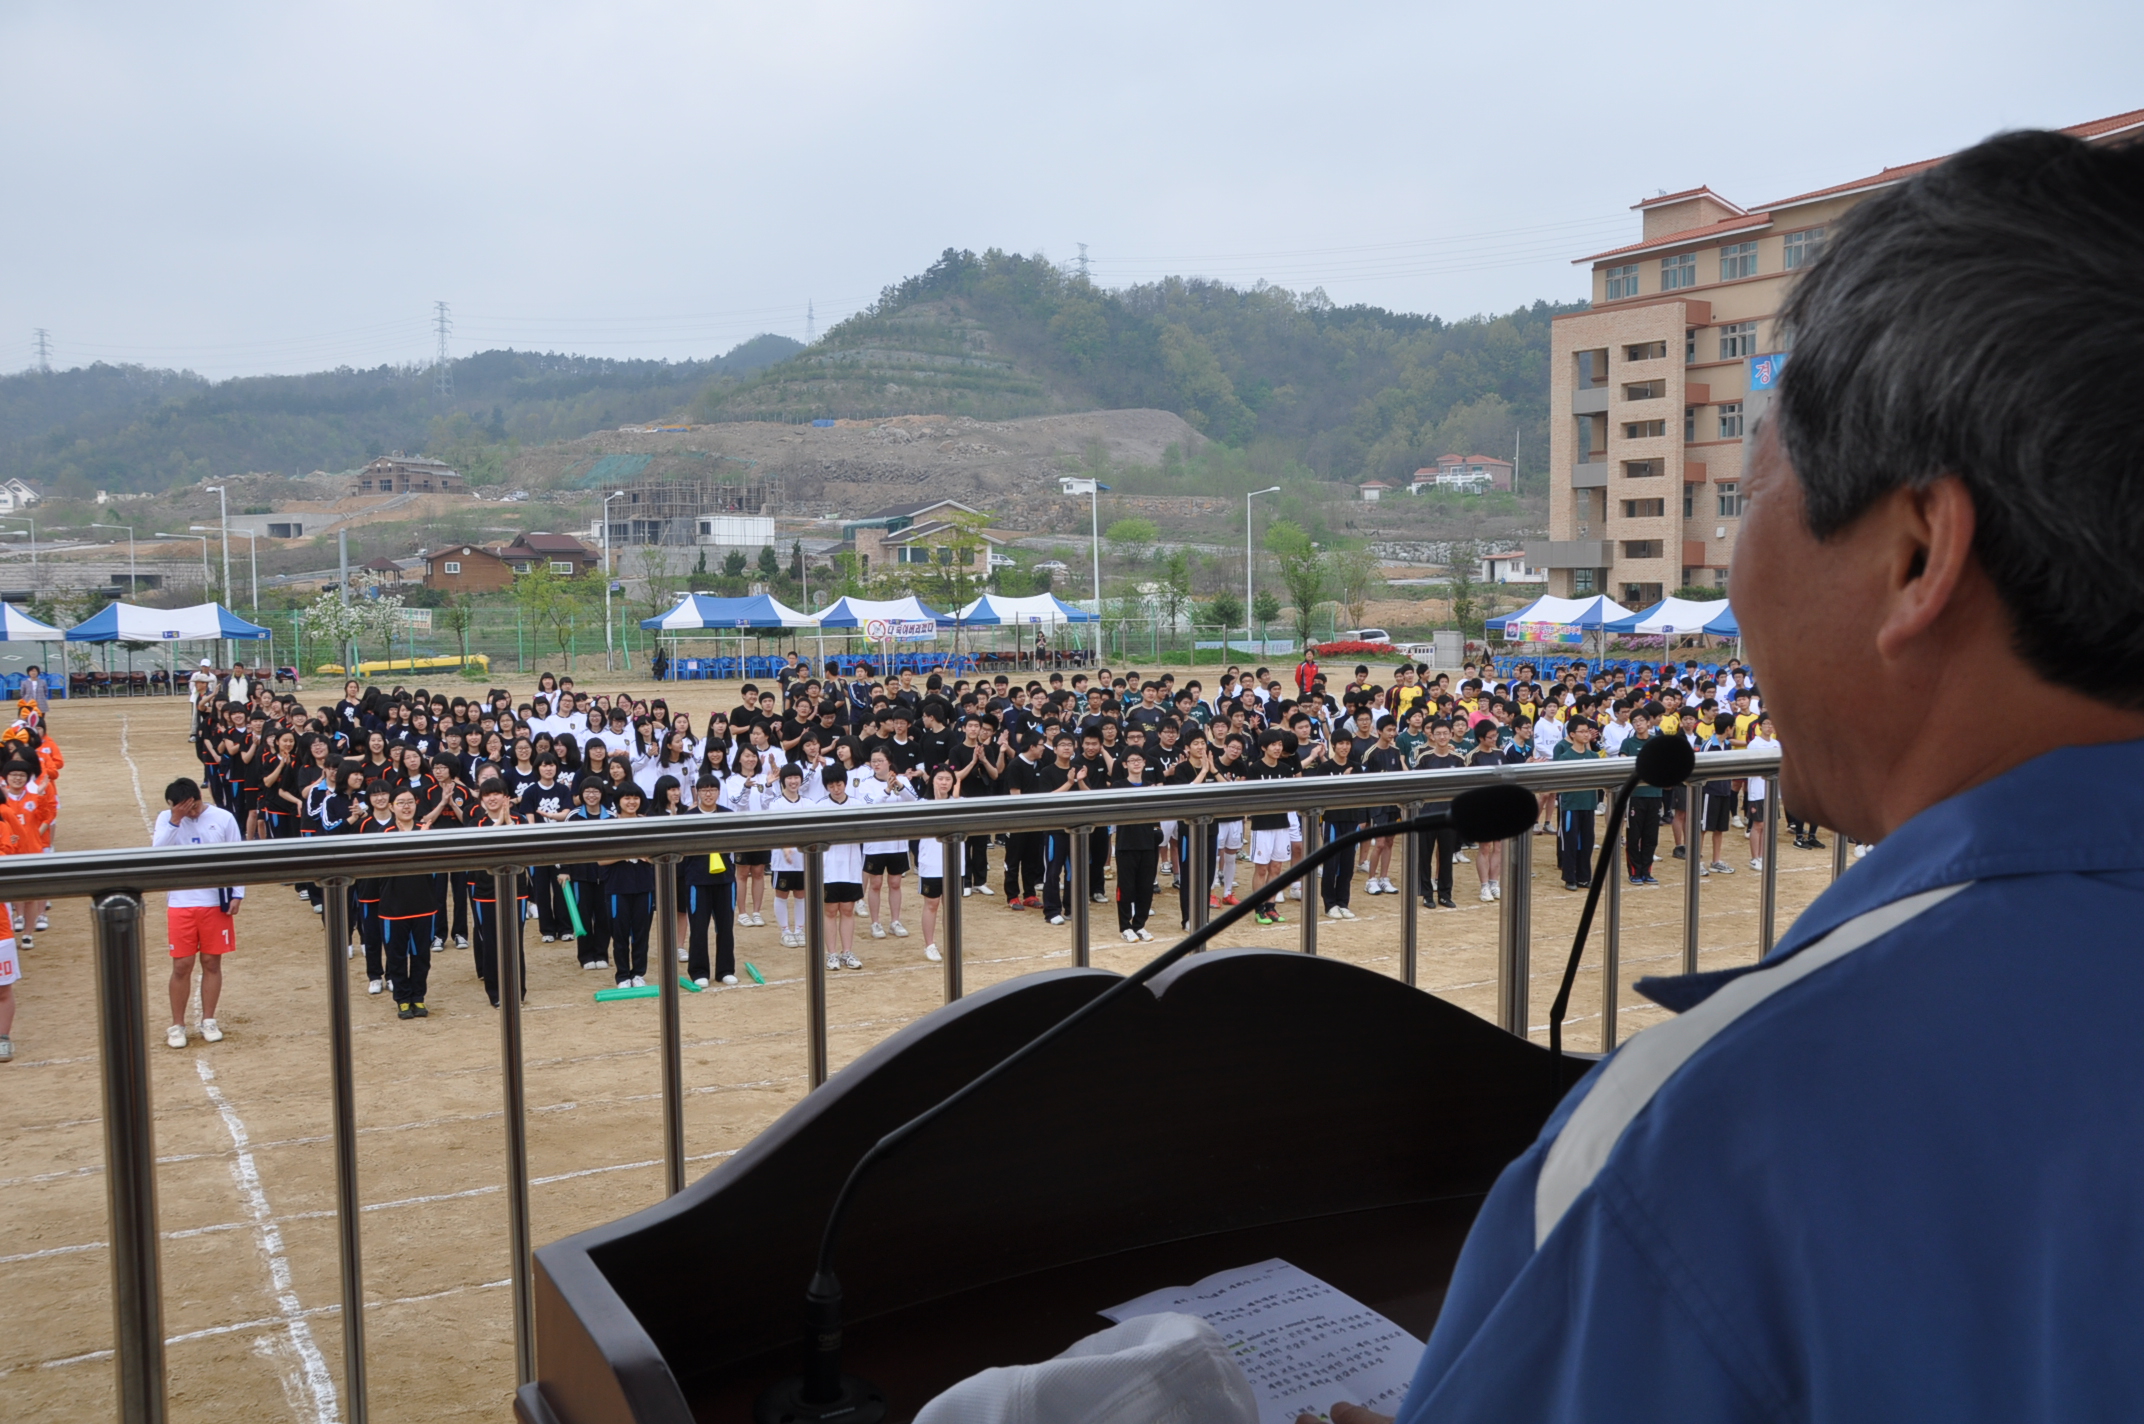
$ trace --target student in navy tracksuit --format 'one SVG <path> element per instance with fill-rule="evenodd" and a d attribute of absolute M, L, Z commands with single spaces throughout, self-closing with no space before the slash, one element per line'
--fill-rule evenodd
<path fill-rule="evenodd" d="M 381 878 L 378 911 L 382 921 L 387 968 L 401 1019 L 427 1017 L 426 996 L 431 957 L 432 921 L 440 889 L 438 876 L 430 874 L 408 874 Z M 391 819 L 379 828 L 381 834 L 410 834 L 419 830 L 417 793 L 406 785 L 396 790 L 391 801 Z"/>
<path fill-rule="evenodd" d="M 643 858 L 602 861 L 602 883 L 610 920 L 612 961 L 616 984 L 620 987 L 646 985 L 649 933 L 653 910 L 656 866 Z M 639 787 L 628 780 L 616 790 L 616 818 L 628 821 L 639 818 L 644 798 Z"/>
<path fill-rule="evenodd" d="M 708 931 L 712 922 L 717 942 L 712 975 L 726 984 L 736 983 L 733 911 L 736 875 L 732 857 L 695 853 L 685 855 L 679 864 L 679 904 L 688 932 L 688 973 L 704 989 L 710 982 Z M 719 803 L 723 784 L 711 775 L 702 776 L 695 785 L 695 804 L 685 815 L 718 815 L 727 813 Z M 712 868 L 718 858 L 722 864 L 719 870 Z"/>
<path fill-rule="evenodd" d="M 350 890 L 352 919 L 365 953 L 369 994 L 380 994 L 392 976 L 387 954 L 384 923 L 380 917 L 380 904 L 384 879 L 377 877 L 354 879 Z M 391 789 L 384 781 L 372 781 L 363 787 L 355 819 L 346 823 L 346 833 L 380 833 L 392 826 Z M 365 775 L 361 768 L 351 774 L 360 779 Z"/>
<path fill-rule="evenodd" d="M 483 983 L 493 1008 L 500 1007 L 498 957 L 500 925 L 495 876 L 481 872 L 471 875 L 469 890 L 472 940 L 476 973 Z M 514 802 L 503 779 L 489 778 L 479 788 L 480 811 L 472 824 L 479 827 L 515 826 L 522 821 L 513 808 Z M 518 942 L 524 917 L 520 875 L 514 876 L 515 898 L 505 911 L 506 921 Z M 521 970 L 521 994 L 526 997 L 526 955 L 516 954 Z"/>
<path fill-rule="evenodd" d="M 596 970 L 606 968 L 610 941 L 608 905 L 602 886 L 602 867 L 594 861 L 559 865 L 555 873 L 561 896 L 570 897 L 579 916 L 582 932 L 577 938 L 577 957 L 583 969 Z M 613 818 L 606 787 L 600 780 L 583 780 L 576 794 L 577 803 L 567 821 L 575 824 Z M 561 911 L 567 910 L 563 897 Z"/>

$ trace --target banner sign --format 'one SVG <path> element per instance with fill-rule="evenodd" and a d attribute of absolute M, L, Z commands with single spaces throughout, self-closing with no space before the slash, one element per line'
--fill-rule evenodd
<path fill-rule="evenodd" d="M 1777 389 L 1784 366 L 1789 358 L 1787 352 L 1766 355 L 1749 358 L 1748 389 L 1752 391 Z"/>
<path fill-rule="evenodd" d="M 871 619 L 865 623 L 865 635 L 872 641 L 921 641 L 935 639 L 938 631 L 936 623 L 930 620 L 905 620 Z"/>
<path fill-rule="evenodd" d="M 1588 636 L 1587 631 L 1576 626 L 1553 623 L 1518 623 L 1506 622 L 1503 631 L 1504 641 L 1549 644 L 1583 644 Z"/>

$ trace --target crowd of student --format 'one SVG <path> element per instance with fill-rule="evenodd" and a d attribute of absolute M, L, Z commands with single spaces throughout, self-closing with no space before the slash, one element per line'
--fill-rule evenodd
<path fill-rule="evenodd" d="M 241 700 L 202 691 L 193 738 L 208 794 L 250 838 L 413 833 L 435 828 L 877 806 L 895 802 L 1328 776 L 1627 755 L 1654 732 L 1684 736 L 1701 749 L 1777 748 L 1747 669 L 1733 663 L 1716 674 L 1694 664 L 1592 676 L 1582 662 L 1485 681 L 1471 665 L 1456 679 L 1408 663 L 1379 677 L 1365 664 L 1338 688 L 1309 660 L 1284 685 L 1268 668 L 1224 670 L 1210 692 L 1198 678 L 1051 672 L 1046 680 L 873 678 L 865 667 L 818 676 L 795 657 L 772 686 L 744 685 L 736 702 L 699 721 L 661 699 L 595 695 L 546 673 L 525 699 L 496 688 L 479 697 L 345 685 L 339 701 L 314 709 L 256 682 Z M 990 851 L 999 846 L 1003 904 L 1062 924 L 1070 913 L 1069 831 L 970 838 L 948 868 L 941 841 L 894 839 L 830 846 L 824 857 L 826 966 L 859 969 L 858 940 L 912 937 L 903 912 L 904 876 L 917 875 L 924 958 L 934 960 L 943 895 L 995 896 Z M 1245 856 L 1253 891 L 1303 856 L 1301 817 L 1278 811 L 1216 826 L 1205 866 L 1190 868 L 1189 824 L 1165 821 L 1097 827 L 1089 836 L 1089 884 L 1094 902 L 1114 902 L 1123 939 L 1149 942 L 1161 875 L 1171 876 L 1180 924 L 1189 925 L 1194 894 L 1234 905 Z M 403 1017 L 424 1017 L 432 951 L 472 946 L 477 974 L 497 1004 L 492 877 L 457 873 L 364 880 L 351 890 L 353 923 L 373 993 L 391 991 Z M 544 943 L 573 940 L 582 965 L 627 986 L 645 984 L 657 867 L 640 859 L 530 867 L 512 912 L 536 921 Z M 677 870 L 683 956 L 695 981 L 735 983 L 737 931 L 763 928 L 770 908 L 784 946 L 807 944 L 803 855 L 795 846 L 728 857 L 687 857 Z M 1633 810 L 1627 871 L 1634 886 L 1649 887 L 1662 824 L 1704 874 L 1731 874 L 1723 841 L 1746 824 L 1751 865 L 1763 864 L 1762 778 L 1640 796 Z M 1455 908 L 1453 870 L 1469 849 L 1435 832 L 1415 888 L 1394 883 L 1392 836 L 1328 865 L 1321 880 L 1323 914 L 1350 921 L 1357 874 L 1370 895 L 1417 893 L 1428 908 Z M 1598 792 L 1543 796 L 1541 833 L 1556 833 L 1565 888 L 1588 886 Z M 1502 846 L 1473 847 L 1479 899 L 1499 899 Z M 1327 835 L 1399 819 L 1388 807 L 1328 811 Z M 1284 924 L 1285 904 L 1261 906 L 1258 924 Z M 321 886 L 297 887 L 321 911 Z"/>

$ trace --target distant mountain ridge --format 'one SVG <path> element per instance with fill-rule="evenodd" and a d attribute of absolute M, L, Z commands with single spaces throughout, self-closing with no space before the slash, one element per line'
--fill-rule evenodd
<path fill-rule="evenodd" d="M 156 490 L 235 472 L 351 468 L 388 450 L 429 451 L 481 471 L 497 469 L 512 446 L 579 437 L 594 429 L 671 417 L 709 389 L 737 380 L 803 349 L 789 337 L 763 334 L 714 359 L 678 362 L 617 360 L 565 354 L 491 350 L 452 360 L 453 397 L 437 397 L 431 367 L 346 368 L 295 376 L 242 377 L 213 383 L 189 372 L 103 364 L 52 373 L 26 372 L 0 378 L 0 478 L 20 477 L 42 491 L 80 497 L 96 490 Z"/>

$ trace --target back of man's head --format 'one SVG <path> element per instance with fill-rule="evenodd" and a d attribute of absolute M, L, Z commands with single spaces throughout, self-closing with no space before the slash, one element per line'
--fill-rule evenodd
<path fill-rule="evenodd" d="M 2133 554 L 2144 542 L 2144 428 L 2103 396 L 2108 375 L 2144 365 L 2144 145 L 2097 146 L 2045 131 L 1994 137 L 1865 202 L 1840 221 L 1826 252 L 1800 279 L 1781 317 L 1792 342 L 1775 416 L 1785 451 L 1800 479 L 1809 531 L 1822 540 L 1844 529 L 1890 491 L 1955 475 L 1969 491 L 1976 515 L 1974 551 L 2010 616 L 2020 651 L 2049 667 L 2097 665 L 2099 694 L 2116 705 L 2144 708 L 2144 567 Z"/>

